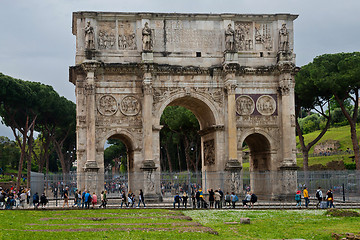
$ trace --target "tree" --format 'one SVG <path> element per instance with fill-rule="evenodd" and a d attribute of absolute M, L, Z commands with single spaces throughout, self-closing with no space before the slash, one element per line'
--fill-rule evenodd
<path fill-rule="evenodd" d="M 360 79 L 360 52 L 355 52 L 352 53 L 325 54 L 315 58 L 309 70 L 309 77 L 313 81 L 315 86 L 323 91 L 331 93 L 340 107 L 350 126 L 351 136 L 355 158 L 356 165 L 356 169 L 360 170 L 360 155 L 359 146 L 356 129 L 356 122 L 358 114 Z M 351 112 L 346 106 L 347 101 L 350 101 L 353 108 Z"/>
<path fill-rule="evenodd" d="M 18 160 L 20 156 L 20 152 L 18 147 L 15 142 L 10 140 L 9 138 L 2 136 L 0 136 L 0 166 L 4 172 L 8 165 L 12 166 L 16 166 L 18 162 Z"/>
<path fill-rule="evenodd" d="M 63 174 L 66 175 L 70 171 L 72 164 L 75 160 L 76 140 L 76 105 L 71 101 L 63 97 L 60 97 L 57 102 L 57 111 L 56 116 L 54 120 L 55 129 L 53 133 L 50 137 L 60 162 Z"/>
<path fill-rule="evenodd" d="M 19 79 L 15 79 L 0 73 L 0 114 L 4 123 L 12 129 L 15 138 L 19 146 L 21 151 L 18 169 L 17 189 L 19 189 L 24 159 L 26 158 L 28 162 L 28 188 L 30 183 L 31 153 L 26 151 L 31 151 L 31 146 L 32 142 L 30 138 L 33 134 L 36 119 L 38 115 L 39 105 L 37 93 L 44 85 L 37 83 L 23 81 Z"/>
<path fill-rule="evenodd" d="M 161 136 L 166 138 L 161 140 L 161 146 L 165 149 L 169 165 L 174 161 L 170 161 L 169 147 L 170 149 L 169 143 L 173 142 L 174 145 L 176 145 L 177 153 L 179 160 L 180 161 L 181 152 L 183 152 L 185 156 L 186 169 L 189 171 L 192 169 L 196 171 L 198 167 L 196 164 L 196 160 L 192 153 L 191 149 L 195 146 L 200 143 L 200 137 L 198 134 L 199 128 L 200 130 L 199 124 L 194 114 L 190 111 L 185 108 L 178 106 L 166 107 L 162 115 L 160 122 L 164 126 L 162 130 Z M 181 161 L 179 163 L 179 169 L 181 172 Z"/>
<path fill-rule="evenodd" d="M 329 106 L 329 101 L 331 97 L 331 93 L 323 89 L 318 88 L 315 83 L 311 77 L 312 64 L 311 63 L 301 68 L 295 77 L 296 82 L 295 87 L 295 99 L 296 129 L 299 139 L 303 156 L 303 168 L 305 172 L 308 170 L 308 153 L 312 146 L 314 146 L 323 136 L 326 132 L 330 125 L 331 118 L 330 111 L 326 115 L 326 105 Z M 299 122 L 299 115 L 303 109 L 309 112 L 310 110 L 314 110 L 317 112 L 327 120 L 325 127 L 321 131 L 319 135 L 312 141 L 306 145 L 303 136 L 304 132 L 301 128 Z M 315 114 L 309 116 L 309 118 L 314 118 Z"/>
<path fill-rule="evenodd" d="M 115 139 L 109 139 L 107 143 L 112 145 L 108 147 L 107 147 L 104 152 L 104 162 L 105 168 L 109 166 L 114 166 L 116 160 L 120 165 L 120 170 L 124 173 L 127 169 L 127 149 L 125 145 L 121 140 Z"/>

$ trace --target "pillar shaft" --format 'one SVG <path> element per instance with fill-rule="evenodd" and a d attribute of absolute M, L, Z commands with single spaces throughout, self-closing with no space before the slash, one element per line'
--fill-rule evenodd
<path fill-rule="evenodd" d="M 285 162 L 291 161 L 295 161 L 295 157 L 293 149 L 295 149 L 296 145 L 295 140 L 296 138 L 295 133 L 295 129 L 294 120 L 295 112 L 294 105 L 295 107 L 294 96 L 294 85 L 292 77 L 290 73 L 285 73 L 280 76 L 281 78 L 280 82 L 281 98 L 282 107 L 281 112 L 281 122 L 283 146 L 283 158 Z"/>
<path fill-rule="evenodd" d="M 151 86 L 152 80 L 151 73 L 145 73 L 144 76 L 143 86 L 144 98 L 143 108 L 144 140 L 144 159 L 147 160 L 153 160 L 153 150 L 152 137 L 153 133 L 152 128 L 152 107 L 153 103 L 152 88 L 152 84 Z"/>
<path fill-rule="evenodd" d="M 237 135 L 236 130 L 237 132 L 236 125 L 236 103 L 235 98 L 236 80 L 226 80 L 225 84 L 227 91 L 227 110 L 228 108 L 227 122 L 228 148 L 228 155 L 229 160 L 237 159 Z M 232 76 L 228 76 L 230 77 L 235 77 L 231 75 L 233 74 L 228 74 Z"/>

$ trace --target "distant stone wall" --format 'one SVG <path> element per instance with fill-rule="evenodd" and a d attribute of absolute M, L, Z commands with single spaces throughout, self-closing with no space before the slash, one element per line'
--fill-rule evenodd
<path fill-rule="evenodd" d="M 314 154 L 319 154 L 319 155 L 329 152 L 339 151 L 338 150 L 340 147 L 340 142 L 336 140 L 325 140 L 327 141 L 317 144 L 314 148 Z"/>

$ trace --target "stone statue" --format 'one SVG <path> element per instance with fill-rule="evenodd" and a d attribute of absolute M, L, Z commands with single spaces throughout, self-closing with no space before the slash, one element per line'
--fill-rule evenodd
<path fill-rule="evenodd" d="M 283 22 L 282 27 L 279 32 L 279 51 L 283 51 L 285 52 L 290 50 L 289 47 L 289 31 L 287 30 L 285 22 L 284 24 Z"/>
<path fill-rule="evenodd" d="M 228 51 L 235 51 L 235 32 L 232 28 L 231 23 L 230 25 L 229 23 L 228 28 L 225 32 L 225 50 Z"/>
<path fill-rule="evenodd" d="M 147 52 L 152 51 L 152 41 L 151 30 L 148 25 L 148 22 L 146 22 L 144 27 L 142 31 L 143 50 L 143 51 Z"/>
<path fill-rule="evenodd" d="M 85 48 L 88 49 L 95 49 L 94 40 L 94 30 L 92 26 L 90 26 L 90 20 L 89 22 L 88 20 L 87 25 L 85 28 Z"/>

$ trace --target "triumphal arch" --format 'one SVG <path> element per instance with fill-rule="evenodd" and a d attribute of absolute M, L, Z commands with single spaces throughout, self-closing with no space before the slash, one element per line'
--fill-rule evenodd
<path fill-rule="evenodd" d="M 253 178 L 252 189 L 259 194 L 269 194 L 276 198 L 292 194 L 296 186 L 296 163 L 294 93 L 295 55 L 293 51 L 294 39 L 293 22 L 298 15 L 284 14 L 207 14 L 74 12 L 72 30 L 76 38 L 76 65 L 70 68 L 70 81 L 76 86 L 78 188 L 99 192 L 104 188 L 104 146 L 108 138 L 120 138 L 127 146 L 128 158 L 129 188 L 133 190 L 143 189 L 148 198 L 160 198 L 160 151 L 159 134 L 161 129 L 160 118 L 166 107 L 177 105 L 186 107 L 194 113 L 200 124 L 202 170 L 213 176 L 202 180 L 205 187 L 217 188 L 222 178 L 224 191 L 240 191 L 238 182 L 241 178 L 241 174 L 244 142 L 250 151 L 250 172 L 270 173 L 266 179 Z"/>

